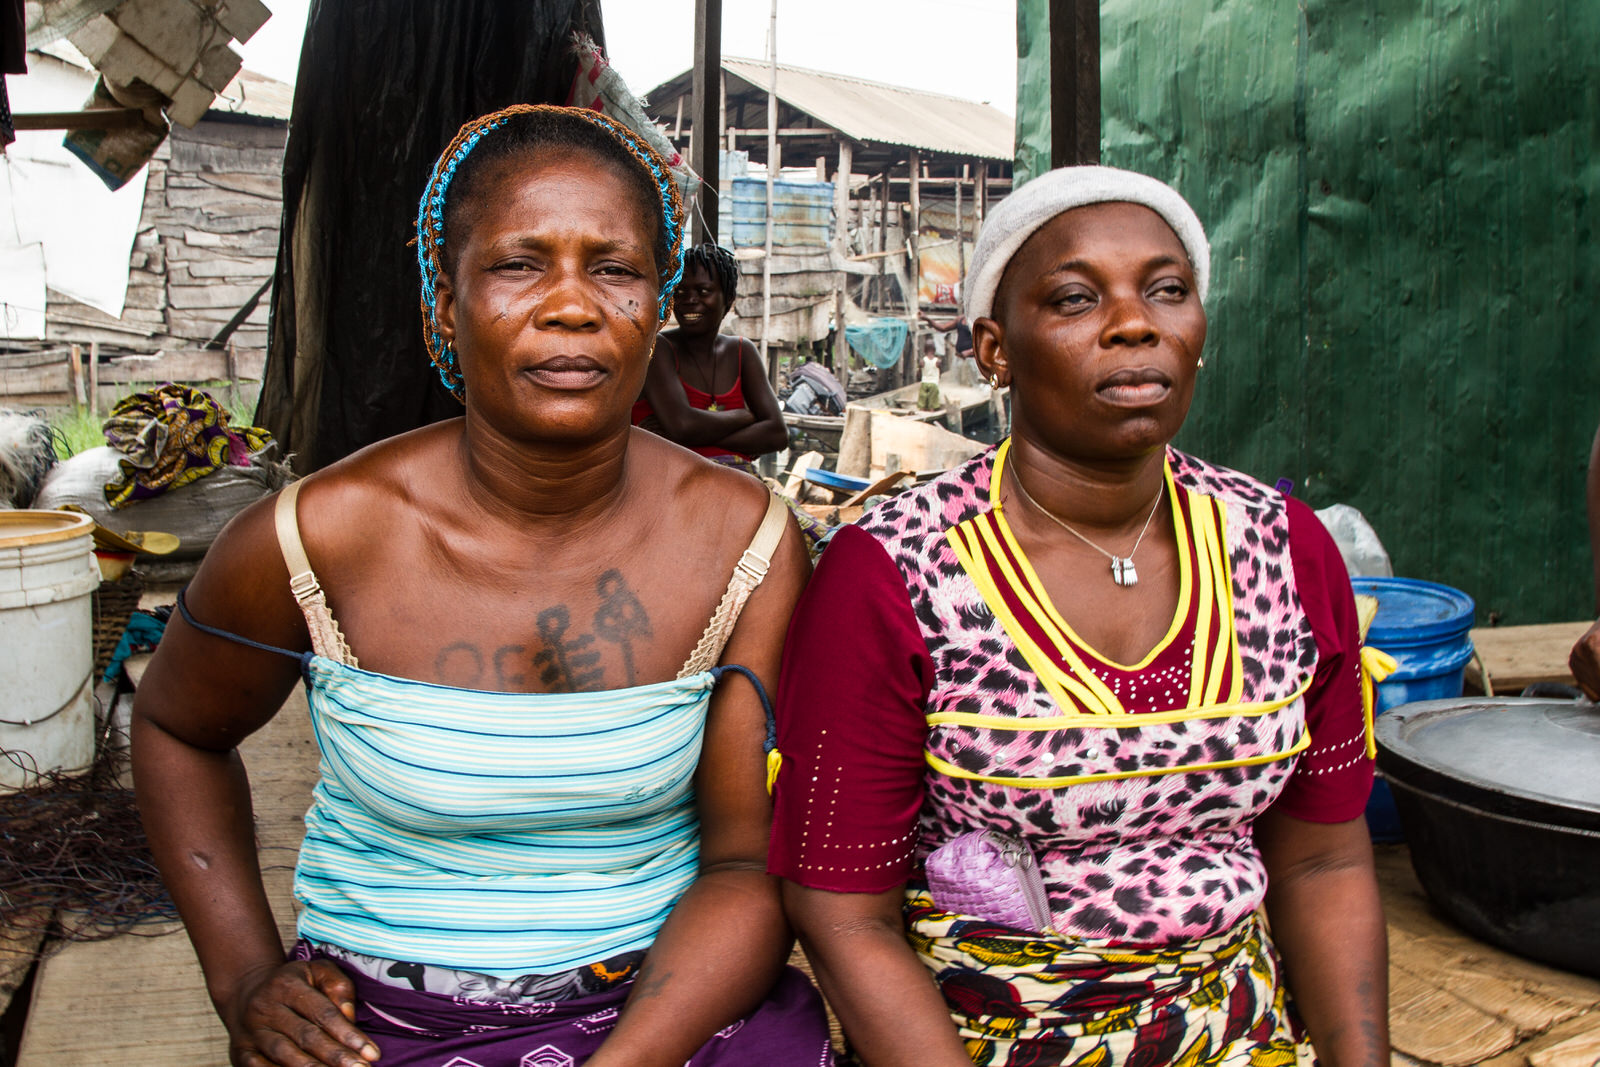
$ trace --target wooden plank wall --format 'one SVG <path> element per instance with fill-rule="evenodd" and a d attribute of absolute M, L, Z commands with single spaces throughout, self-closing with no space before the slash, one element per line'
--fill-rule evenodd
<path fill-rule="evenodd" d="M 274 271 L 281 218 L 281 173 L 285 127 L 207 120 L 188 131 L 177 127 L 150 164 L 142 220 L 129 261 L 130 281 L 124 315 L 114 318 L 53 291 L 47 291 L 46 345 L 98 343 L 138 354 L 204 345 L 225 325 Z M 240 352 L 266 351 L 268 302 L 266 296 L 232 338 Z"/>
<path fill-rule="evenodd" d="M 98 369 L 98 410 L 104 412 L 135 385 L 167 382 L 196 383 L 223 381 L 260 381 L 264 366 L 265 348 L 234 352 L 190 348 L 146 354 L 128 354 L 104 360 Z M 0 408 L 25 409 L 36 407 L 64 407 L 79 401 L 77 381 L 88 382 L 88 373 L 81 370 L 76 382 L 71 367 L 71 349 L 57 349 L 0 354 Z M 80 363 L 90 358 L 87 349 L 79 352 Z"/>

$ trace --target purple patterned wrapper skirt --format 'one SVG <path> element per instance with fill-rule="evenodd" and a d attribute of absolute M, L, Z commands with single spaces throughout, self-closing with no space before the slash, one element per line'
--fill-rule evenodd
<path fill-rule="evenodd" d="M 505 1004 L 468 1000 L 389 985 L 346 969 L 354 984 L 357 1004 L 355 1022 L 380 1048 L 379 1067 L 576 1067 L 596 1052 L 614 1027 L 631 988 L 631 981 L 582 997 L 554 1002 Z M 789 966 L 766 999 L 754 1012 L 719 1031 L 687 1062 L 686 1067 L 828 1067 L 833 1062 L 824 1008 L 820 996 L 803 974 Z"/>

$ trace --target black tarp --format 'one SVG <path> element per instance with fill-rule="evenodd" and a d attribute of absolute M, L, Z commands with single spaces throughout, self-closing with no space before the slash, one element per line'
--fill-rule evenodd
<path fill-rule="evenodd" d="M 284 216 L 272 303 L 269 351 L 257 419 L 297 456 L 295 468 L 302 473 L 319 468 L 375 441 L 461 412 L 460 406 L 441 386 L 423 347 L 418 301 L 418 277 L 411 240 L 419 195 L 437 155 L 467 119 L 512 103 L 565 103 L 576 66 L 570 38 L 578 30 L 603 43 L 600 0 L 317 0 L 310 8 L 283 167 Z"/>

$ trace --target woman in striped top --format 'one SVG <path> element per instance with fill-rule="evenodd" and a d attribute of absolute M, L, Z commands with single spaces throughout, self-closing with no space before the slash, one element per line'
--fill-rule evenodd
<path fill-rule="evenodd" d="M 134 724 L 135 777 L 153 848 L 188 928 L 238 1065 L 394 1065 L 819 1064 L 829 1054 L 821 1003 L 804 978 L 783 968 L 790 941 L 766 865 L 765 688 L 775 682 L 784 628 L 808 571 L 794 525 L 758 483 L 630 427 L 629 416 L 682 265 L 682 206 L 665 162 L 628 129 L 591 111 L 517 106 L 468 124 L 436 165 L 417 219 L 426 343 L 444 382 L 465 403 L 465 416 L 376 444 L 237 517 L 207 557 L 141 686 Z M 249 791 L 235 746 L 276 712 L 299 677 L 305 684 L 322 762 L 296 878 L 300 939 L 287 959 L 262 889 L 252 840 Z"/>

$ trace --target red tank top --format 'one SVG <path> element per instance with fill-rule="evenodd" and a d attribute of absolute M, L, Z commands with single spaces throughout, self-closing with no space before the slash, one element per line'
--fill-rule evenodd
<path fill-rule="evenodd" d="M 673 349 L 674 369 L 691 408 L 702 410 L 729 410 L 747 407 L 742 391 L 742 357 L 739 361 L 735 381 L 727 391 L 714 395 L 701 390 L 683 381 L 679 367 L 677 349 L 674 344 Z M 632 406 L 631 423 L 637 425 L 655 413 L 648 400 L 642 397 Z M 694 452 L 707 457 L 738 455 L 750 460 L 751 456 L 714 446 L 691 447 Z M 741 350 L 744 342 L 740 339 Z"/>

